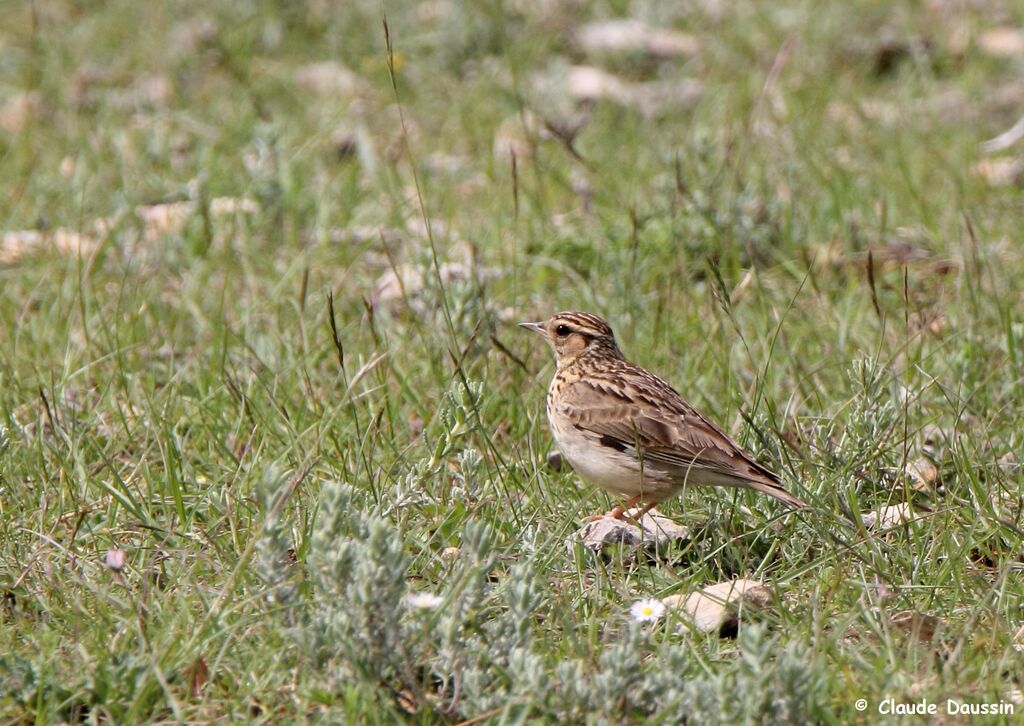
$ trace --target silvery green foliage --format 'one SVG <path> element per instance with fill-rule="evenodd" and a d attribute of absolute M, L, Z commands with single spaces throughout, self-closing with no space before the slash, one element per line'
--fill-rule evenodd
<path fill-rule="evenodd" d="M 401 676 L 404 681 L 411 663 L 402 621 L 408 564 L 401 534 L 380 517 L 361 512 L 353 506 L 353 492 L 349 486 L 327 482 L 321 491 L 319 515 L 312 535 L 310 565 L 314 602 L 310 631 L 314 653 L 335 669 L 333 675 L 342 678 L 358 677 L 368 683 L 389 684 Z"/>
<path fill-rule="evenodd" d="M 554 677 L 551 685 L 550 706 L 553 713 L 557 714 L 560 720 L 568 722 L 580 722 L 588 715 L 593 713 L 597 707 L 594 699 L 597 694 L 590 679 L 586 665 L 578 659 L 559 661 L 554 668 Z"/>
<path fill-rule="evenodd" d="M 531 628 L 532 620 L 543 599 L 543 593 L 531 563 L 525 562 L 514 565 L 504 587 L 504 598 L 508 608 L 505 620 L 508 634 L 516 644 L 529 644 L 532 635 Z"/>
<path fill-rule="evenodd" d="M 541 526 L 535 522 L 524 526 L 520 533 L 519 542 L 517 546 L 524 556 L 529 557 L 533 557 L 546 547 L 546 542 L 541 535 Z"/>
<path fill-rule="evenodd" d="M 662 715 L 671 716 L 671 720 L 680 721 L 690 713 L 692 709 L 687 699 L 687 679 L 692 666 L 692 657 L 688 649 L 681 643 L 664 643 L 653 654 L 647 665 L 643 678 L 636 689 L 635 698 L 637 703 L 642 704 L 650 711 L 655 711 Z"/>
<path fill-rule="evenodd" d="M 887 381 L 888 373 L 875 358 L 854 359 L 848 374 L 854 394 L 847 430 L 856 444 L 867 450 L 873 450 L 902 415 L 898 400 Z"/>
<path fill-rule="evenodd" d="M 634 623 L 625 633 L 622 639 L 606 647 L 600 657 L 599 668 L 592 678 L 594 692 L 590 700 L 597 704 L 601 713 L 611 716 L 621 715 L 628 716 L 634 707 L 643 705 L 632 701 L 639 692 L 638 687 L 645 675 L 641 665 L 641 656 L 646 652 L 644 630 L 639 624 Z"/>
<path fill-rule="evenodd" d="M 2 465 L 6 459 L 6 455 L 10 447 L 10 438 L 8 430 L 4 424 L 0 423 L 0 465 Z M 4 470 L 2 466 L 0 466 L 0 494 L 4 493 Z"/>
<path fill-rule="evenodd" d="M 487 651 L 487 644 L 482 641 L 476 627 L 477 619 L 485 607 L 490 588 L 488 578 L 498 559 L 493 552 L 493 531 L 487 524 L 468 521 L 463 533 L 462 552 L 453 581 L 456 592 L 451 604 L 443 613 L 434 632 L 436 640 L 436 655 L 433 666 L 443 683 L 446 690 L 456 688 L 455 680 L 458 674 L 462 674 L 463 683 L 459 684 L 459 690 L 469 681 L 471 691 L 476 681 L 486 679 L 486 672 L 463 672 L 469 661 Z"/>
<path fill-rule="evenodd" d="M 413 464 L 412 469 L 398 479 L 381 514 L 386 517 L 399 510 L 421 506 L 447 500 L 448 496 L 455 499 L 462 499 L 469 495 L 475 495 L 483 478 L 483 456 L 474 448 L 467 448 L 455 456 L 459 471 L 458 478 L 459 484 L 453 487 L 446 495 L 438 492 L 438 488 L 446 482 L 449 475 L 444 459 L 435 457 L 428 460 L 420 460 Z M 440 452 L 439 456 L 446 456 L 452 440 L 443 439 L 438 448 Z"/>
<path fill-rule="evenodd" d="M 493 558 L 482 559 L 483 568 L 475 567 L 476 577 L 471 574 L 469 582 L 470 599 L 478 609 L 487 603 L 487 594 L 499 594 L 505 606 L 485 621 L 464 619 L 460 622 L 450 621 L 447 625 L 437 666 L 457 688 L 463 713 L 479 713 L 523 702 L 543 702 L 549 685 L 543 660 L 533 652 L 533 620 L 543 600 L 543 590 L 530 562 L 516 564 L 496 593 L 484 575 L 493 567 Z M 490 552 L 490 529 L 474 526 L 467 529 L 464 550 L 469 549 L 471 561 L 481 562 L 480 550 Z"/>
<path fill-rule="evenodd" d="M 854 360 L 848 373 L 852 391 L 848 418 L 840 436 L 825 449 L 832 451 L 833 461 L 829 463 L 835 468 L 847 469 L 855 468 L 862 472 L 867 481 L 875 482 L 879 488 L 887 488 L 887 482 L 897 475 L 896 455 L 898 448 L 882 446 L 895 427 L 900 426 L 903 413 L 891 375 L 874 357 Z"/>
<path fill-rule="evenodd" d="M 459 470 L 460 489 L 467 494 L 473 494 L 478 490 L 483 476 L 483 457 L 475 448 L 467 448 L 456 457 Z"/>
<path fill-rule="evenodd" d="M 444 395 L 441 411 L 441 418 L 446 433 L 441 439 L 449 450 L 454 441 L 471 430 L 483 400 L 484 385 L 480 382 L 469 380 L 464 383 L 455 383 Z M 435 448 L 435 459 L 440 453 Z"/>
<path fill-rule="evenodd" d="M 451 494 L 457 497 L 473 494 L 478 488 L 484 476 L 484 458 L 476 449 L 470 447 L 459 450 L 463 445 L 461 441 L 474 427 L 483 398 L 484 386 L 480 381 L 457 382 L 445 393 L 441 410 L 441 420 L 444 427 L 443 432 L 434 448 L 429 466 L 440 468 L 445 466 L 443 461 L 454 454 L 459 468 L 460 485 Z"/>
<path fill-rule="evenodd" d="M 381 515 L 388 517 L 401 510 L 441 501 L 447 501 L 449 496 L 461 498 L 477 489 L 484 476 L 483 457 L 476 449 L 464 447 L 464 441 L 472 430 L 483 395 L 483 384 L 476 381 L 457 382 L 444 394 L 439 414 L 442 430 L 433 445 L 430 458 L 417 461 L 405 475 L 399 478 L 387 499 Z M 441 490 L 450 481 L 448 462 L 454 457 L 459 466 L 460 484 L 451 491 Z"/>
<path fill-rule="evenodd" d="M 393 514 L 398 510 L 425 505 L 433 502 L 433 497 L 426 491 L 426 487 L 440 476 L 442 467 L 437 463 L 420 460 L 414 464 L 411 470 L 400 477 L 391 491 L 381 515 L 386 517 Z"/>
<path fill-rule="evenodd" d="M 311 606 L 305 635 L 308 654 L 315 656 L 318 666 L 338 688 L 358 687 L 391 703 L 395 692 L 414 692 L 424 716 L 467 719 L 493 712 L 497 721 L 536 719 L 611 724 L 643 718 L 672 722 L 711 723 L 776 723 L 813 722 L 822 716 L 825 684 L 819 666 L 795 644 L 784 649 L 759 625 L 744 626 L 739 637 L 741 658 L 721 662 L 712 675 L 693 663 L 692 650 L 657 626 L 632 622 L 617 633 L 618 623 L 612 623 L 596 663 L 593 656 L 548 656 L 538 647 L 537 630 L 545 615 L 548 587 L 533 558 L 526 556 L 496 579 L 495 531 L 487 524 L 469 521 L 462 532 L 460 556 L 444 578 L 443 609 L 411 611 L 405 596 L 409 564 L 402 533 L 382 518 L 359 511 L 351 487 L 328 483 L 322 488 L 319 514 L 312 537 L 310 558 Z"/>
<path fill-rule="evenodd" d="M 265 588 L 264 596 L 268 604 L 288 604 L 298 592 L 292 581 L 292 541 L 286 525 L 281 516 L 279 498 L 285 495 L 287 480 L 277 469 L 269 467 L 255 485 L 255 494 L 265 518 L 255 549 L 255 571 Z"/>
<path fill-rule="evenodd" d="M 778 640 L 769 636 L 764 624 L 752 624 L 741 629 L 739 641 L 741 657 L 734 667 L 721 670 L 715 675 L 692 679 L 683 687 L 684 699 L 674 705 L 672 717 L 687 717 L 695 723 L 767 724 L 816 723 L 826 712 L 823 697 L 825 683 L 823 671 L 814 658 L 808 658 L 805 649 L 793 642 L 780 652 Z"/>
<path fill-rule="evenodd" d="M 782 439 L 771 433 L 777 429 L 777 422 L 769 411 L 764 406 L 753 413 L 744 433 L 738 440 L 752 452 L 758 460 L 775 463 L 777 469 L 783 469 L 785 460 L 785 447 Z"/>

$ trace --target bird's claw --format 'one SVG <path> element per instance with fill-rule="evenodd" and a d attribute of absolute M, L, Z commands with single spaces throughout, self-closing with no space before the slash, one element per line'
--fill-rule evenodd
<path fill-rule="evenodd" d="M 622 508 L 617 506 L 607 513 L 592 515 L 589 519 L 590 522 L 595 522 L 603 519 L 610 518 L 618 520 L 625 520 L 624 511 Z"/>

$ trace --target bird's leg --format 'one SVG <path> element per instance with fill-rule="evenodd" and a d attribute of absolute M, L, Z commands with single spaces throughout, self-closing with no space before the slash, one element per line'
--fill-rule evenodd
<path fill-rule="evenodd" d="M 619 505 L 615 506 L 610 512 L 604 514 L 594 515 L 590 518 L 593 521 L 598 521 L 607 517 L 620 520 L 625 519 L 624 514 L 626 510 L 640 502 L 642 495 L 638 495 Z"/>
<path fill-rule="evenodd" d="M 636 518 L 638 521 L 642 519 L 652 509 L 659 503 L 657 500 L 653 500 L 644 507 Z"/>
<path fill-rule="evenodd" d="M 645 528 L 642 522 L 644 516 L 659 503 L 657 499 L 645 505 L 638 514 L 629 516 L 618 516 L 618 518 L 630 521 L 642 530 Z M 640 497 L 637 497 L 626 502 L 623 506 L 628 508 L 640 502 Z M 607 515 L 605 516 L 615 516 L 615 510 Z M 622 515 L 622 508 L 617 508 L 619 512 Z"/>

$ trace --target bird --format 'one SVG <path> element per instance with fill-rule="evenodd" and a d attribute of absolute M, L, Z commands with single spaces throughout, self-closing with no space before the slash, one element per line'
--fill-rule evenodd
<path fill-rule="evenodd" d="M 688 485 L 748 488 L 771 496 L 794 510 L 809 506 L 785 488 L 778 475 L 758 461 L 661 378 L 626 359 L 617 344 L 611 326 L 599 316 L 582 311 L 565 311 L 539 322 L 525 322 L 518 325 L 541 335 L 553 350 L 557 369 L 547 392 L 546 411 L 552 435 L 563 457 L 582 478 L 626 500 L 601 517 L 621 519 L 630 508 L 642 505 L 637 521 L 656 505 L 680 493 Z"/>

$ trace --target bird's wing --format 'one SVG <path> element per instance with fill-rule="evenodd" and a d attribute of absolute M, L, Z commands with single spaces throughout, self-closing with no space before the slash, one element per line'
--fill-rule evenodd
<path fill-rule="evenodd" d="M 690 406 L 670 387 L 659 379 L 653 379 L 665 389 L 649 391 L 650 396 L 636 390 L 628 392 L 615 390 L 615 382 L 580 380 L 571 385 L 561 396 L 561 408 L 575 426 L 599 436 L 605 444 L 624 450 L 639 450 L 642 460 L 688 470 L 712 472 L 721 476 L 749 480 L 766 479 L 777 482 L 777 477 L 750 457 L 721 429 Z"/>

